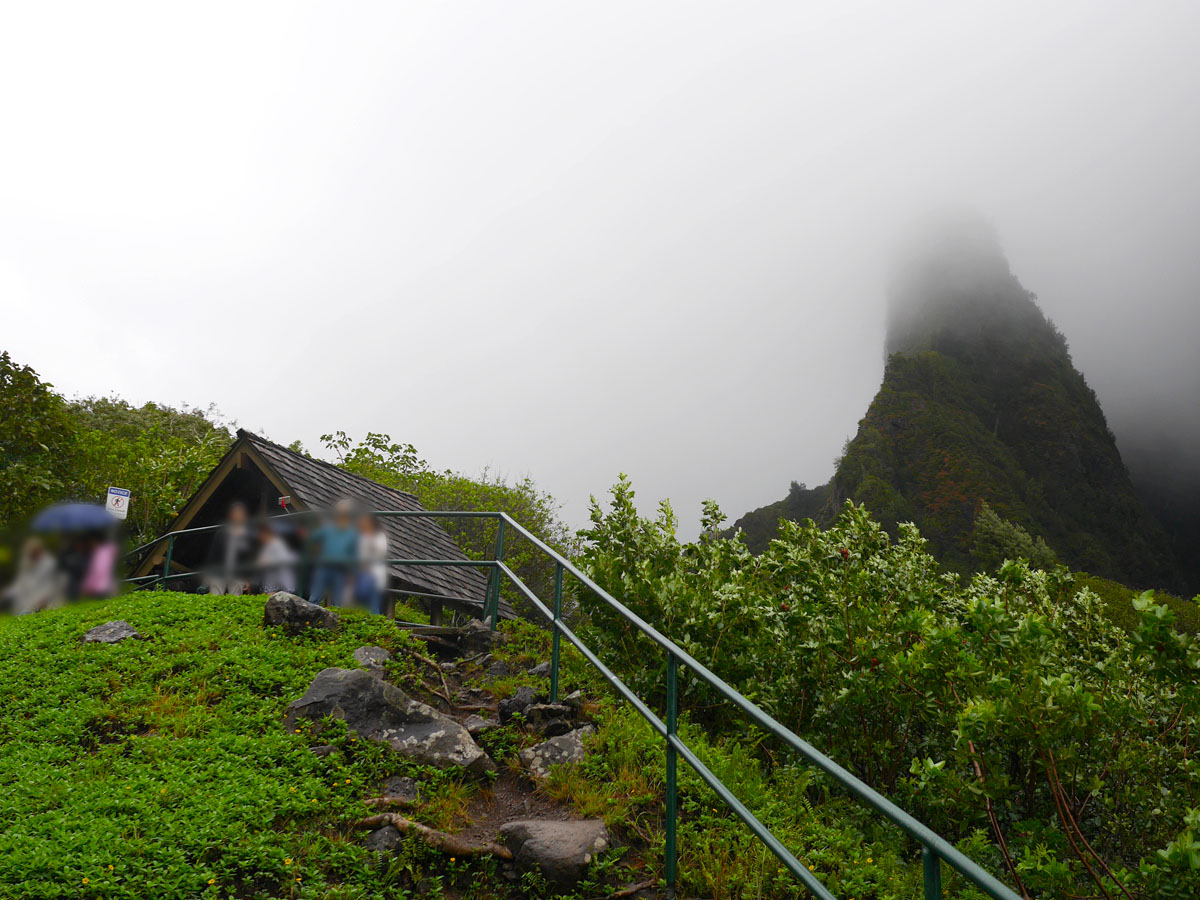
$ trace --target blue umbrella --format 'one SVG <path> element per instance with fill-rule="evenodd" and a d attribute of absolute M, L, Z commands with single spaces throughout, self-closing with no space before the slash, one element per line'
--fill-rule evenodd
<path fill-rule="evenodd" d="M 115 524 L 115 519 L 103 506 L 86 503 L 61 503 L 44 509 L 32 520 L 31 529 L 38 532 L 76 532 L 108 528 Z"/>

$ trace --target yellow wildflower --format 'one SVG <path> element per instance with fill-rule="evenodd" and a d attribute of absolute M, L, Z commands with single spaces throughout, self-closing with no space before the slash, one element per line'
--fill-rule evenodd
<path fill-rule="evenodd" d="M 210 885 L 214 885 L 215 883 L 215 878 L 210 878 L 207 883 Z"/>
<path fill-rule="evenodd" d="M 82 884 L 86 884 L 90 883 L 88 878 L 83 876 L 82 880 Z"/>
<path fill-rule="evenodd" d="M 285 865 L 290 866 L 293 862 L 292 858 L 289 857 L 284 859 Z"/>

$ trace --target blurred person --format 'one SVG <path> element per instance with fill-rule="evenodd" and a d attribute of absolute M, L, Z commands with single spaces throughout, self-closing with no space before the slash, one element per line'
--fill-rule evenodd
<path fill-rule="evenodd" d="M 383 613 L 383 600 L 388 578 L 387 571 L 388 543 L 386 534 L 379 528 L 379 524 L 375 516 L 367 514 L 359 519 L 358 552 L 359 569 L 355 587 L 356 601 L 376 615 Z"/>
<path fill-rule="evenodd" d="M 296 571 L 297 555 L 288 545 L 277 526 L 268 521 L 262 523 L 259 529 L 259 548 L 256 563 L 256 569 L 261 582 L 262 591 L 269 594 L 279 591 L 294 593 L 296 589 Z"/>
<path fill-rule="evenodd" d="M 315 557 L 311 592 L 309 598 L 312 603 L 321 603 L 327 595 L 330 606 L 344 606 L 351 575 L 356 570 L 358 547 L 358 533 L 353 523 L 353 508 L 350 500 L 341 500 L 334 507 L 332 519 L 326 522 L 313 533 L 310 542 Z"/>
<path fill-rule="evenodd" d="M 310 529 L 307 521 L 301 520 L 296 521 L 294 529 L 286 542 L 288 546 L 297 557 L 298 561 L 295 568 L 296 586 L 295 593 L 303 597 L 308 596 L 311 583 L 313 566 L 309 549 L 311 544 Z"/>
<path fill-rule="evenodd" d="M 12 584 L 3 591 L 4 604 L 13 615 L 22 615 L 62 606 L 65 583 L 65 576 L 54 558 L 39 538 L 29 537 L 22 546 L 16 577 Z"/>
<path fill-rule="evenodd" d="M 115 572 L 118 555 L 118 545 L 114 534 L 110 532 L 94 532 L 88 537 L 89 553 L 86 567 L 80 587 L 80 595 L 90 598 L 105 598 L 113 596 L 118 592 Z"/>
<path fill-rule="evenodd" d="M 216 533 L 208 554 L 208 570 L 205 581 L 210 594 L 242 595 L 248 586 L 247 569 L 255 555 L 255 540 L 247 521 L 247 509 L 243 503 L 236 501 L 230 505 L 225 523 Z"/>
<path fill-rule="evenodd" d="M 62 575 L 65 598 L 71 602 L 78 600 L 81 595 L 83 583 L 91 559 L 92 543 L 90 536 L 85 534 L 71 534 L 66 539 L 66 543 L 58 555 L 58 568 Z"/>

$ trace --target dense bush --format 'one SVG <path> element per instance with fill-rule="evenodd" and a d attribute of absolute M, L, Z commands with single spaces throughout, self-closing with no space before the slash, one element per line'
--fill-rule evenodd
<path fill-rule="evenodd" d="M 787 522 L 762 556 L 752 556 L 741 541 L 711 536 L 721 519 L 715 508 L 706 509 L 705 535 L 695 544 L 680 544 L 669 506 L 651 520 L 638 515 L 628 481 L 615 486 L 611 510 L 594 505 L 582 556 L 596 580 L 783 722 L 865 780 L 956 840 L 986 828 L 993 867 L 1033 896 L 1083 895 L 1188 898 L 1200 891 L 1200 858 L 1193 841 L 1200 775 L 1191 747 L 1200 721 L 1200 646 L 1173 626 L 1174 614 L 1147 594 L 1136 600 L 1137 626 L 1130 635 L 1110 621 L 1094 592 L 1077 589 L 1068 570 L 1040 571 L 1016 561 L 965 582 L 940 570 L 914 526 L 902 525 L 895 541 L 860 507 L 848 505 L 830 529 Z M 600 604 L 581 597 L 592 623 L 590 638 L 643 695 L 662 700 L 662 656 Z M 684 707 L 698 720 L 719 728 L 731 724 L 712 692 L 690 680 L 683 685 Z"/>
<path fill-rule="evenodd" d="M 67 488 L 75 457 L 74 425 L 65 401 L 29 367 L 15 363 L 6 352 L 0 352 L 0 408 L 4 409 L 0 422 L 0 529 L 19 524 L 43 505 L 59 498 Z"/>
<path fill-rule="evenodd" d="M 165 531 L 174 515 L 199 487 L 232 444 L 233 438 L 214 409 L 177 409 L 150 402 L 137 408 L 118 398 L 89 398 L 71 404 L 70 409 L 75 422 L 78 459 L 72 478 L 72 494 L 94 500 L 103 498 L 109 485 L 130 489 L 134 499 L 126 525 L 136 543 L 149 540 Z"/>

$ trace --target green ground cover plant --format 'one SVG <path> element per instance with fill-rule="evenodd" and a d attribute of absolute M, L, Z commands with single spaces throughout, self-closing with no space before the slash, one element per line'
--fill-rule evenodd
<path fill-rule="evenodd" d="M 263 597 L 222 597 L 146 592 L 0 623 L 0 878 L 0 896 L 17 898 L 318 897 L 370 898 L 441 894 L 456 878 L 495 884 L 464 864 L 449 872 L 442 857 L 417 844 L 384 866 L 359 844 L 363 834 L 349 825 L 368 811 L 361 801 L 384 777 L 401 774 L 418 778 L 431 801 L 423 813 L 434 818 L 452 807 L 464 789 L 456 775 L 415 766 L 334 726 L 320 735 L 337 750 L 323 760 L 314 755 L 306 729 L 288 733 L 281 724 L 282 709 L 326 666 L 353 666 L 352 651 L 365 643 L 385 646 L 403 657 L 410 639 L 388 620 L 346 610 L 341 631 L 292 637 L 261 627 Z M 81 645 L 84 630 L 116 618 L 124 618 L 149 639 L 109 645 Z"/>

